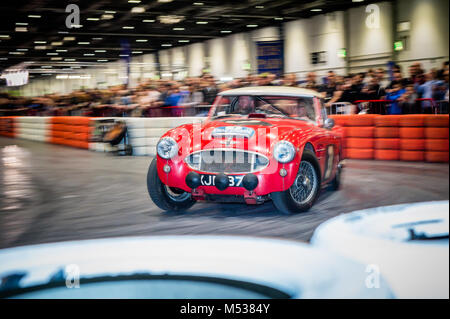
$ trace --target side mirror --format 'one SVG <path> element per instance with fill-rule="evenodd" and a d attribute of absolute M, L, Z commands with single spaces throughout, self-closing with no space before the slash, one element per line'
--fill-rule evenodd
<path fill-rule="evenodd" d="M 330 118 L 327 118 L 324 123 L 324 128 L 328 129 L 332 129 L 335 125 L 335 123 L 334 119 Z"/>

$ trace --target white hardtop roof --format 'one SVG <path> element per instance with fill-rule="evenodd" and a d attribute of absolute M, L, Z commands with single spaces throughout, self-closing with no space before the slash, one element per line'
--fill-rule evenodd
<path fill-rule="evenodd" d="M 281 86 L 260 86 L 258 87 L 246 87 L 224 91 L 218 94 L 221 96 L 234 96 L 239 95 L 262 96 L 278 96 L 301 97 L 322 97 L 319 93 L 313 90 L 293 87 Z"/>

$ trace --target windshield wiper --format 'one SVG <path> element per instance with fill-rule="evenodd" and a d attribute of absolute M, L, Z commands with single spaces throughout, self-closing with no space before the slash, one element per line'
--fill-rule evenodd
<path fill-rule="evenodd" d="M 436 240 L 447 239 L 449 238 L 449 234 L 448 233 L 446 234 L 442 233 L 442 234 L 431 235 L 427 235 L 427 234 L 423 232 L 420 233 L 416 232 L 413 228 L 409 228 L 411 229 L 408 229 L 409 235 L 409 241 L 426 240 Z"/>

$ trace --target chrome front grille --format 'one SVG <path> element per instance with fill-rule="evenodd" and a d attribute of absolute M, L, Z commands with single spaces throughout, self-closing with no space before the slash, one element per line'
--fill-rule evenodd
<path fill-rule="evenodd" d="M 253 152 L 243 150 L 231 149 L 214 149 L 210 150 L 204 150 L 190 154 L 185 160 L 189 167 L 196 170 L 209 173 L 247 173 L 259 171 L 267 167 L 269 163 L 269 159 L 263 155 Z"/>

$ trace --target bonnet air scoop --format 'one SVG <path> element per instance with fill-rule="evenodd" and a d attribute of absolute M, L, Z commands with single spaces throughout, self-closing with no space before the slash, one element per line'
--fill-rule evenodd
<path fill-rule="evenodd" d="M 222 127 L 218 127 L 213 130 L 212 135 L 213 138 L 227 138 L 231 137 L 240 138 L 247 138 L 247 139 L 251 138 L 254 134 L 255 133 L 254 129 L 246 127 L 238 126 L 224 126 Z"/>

